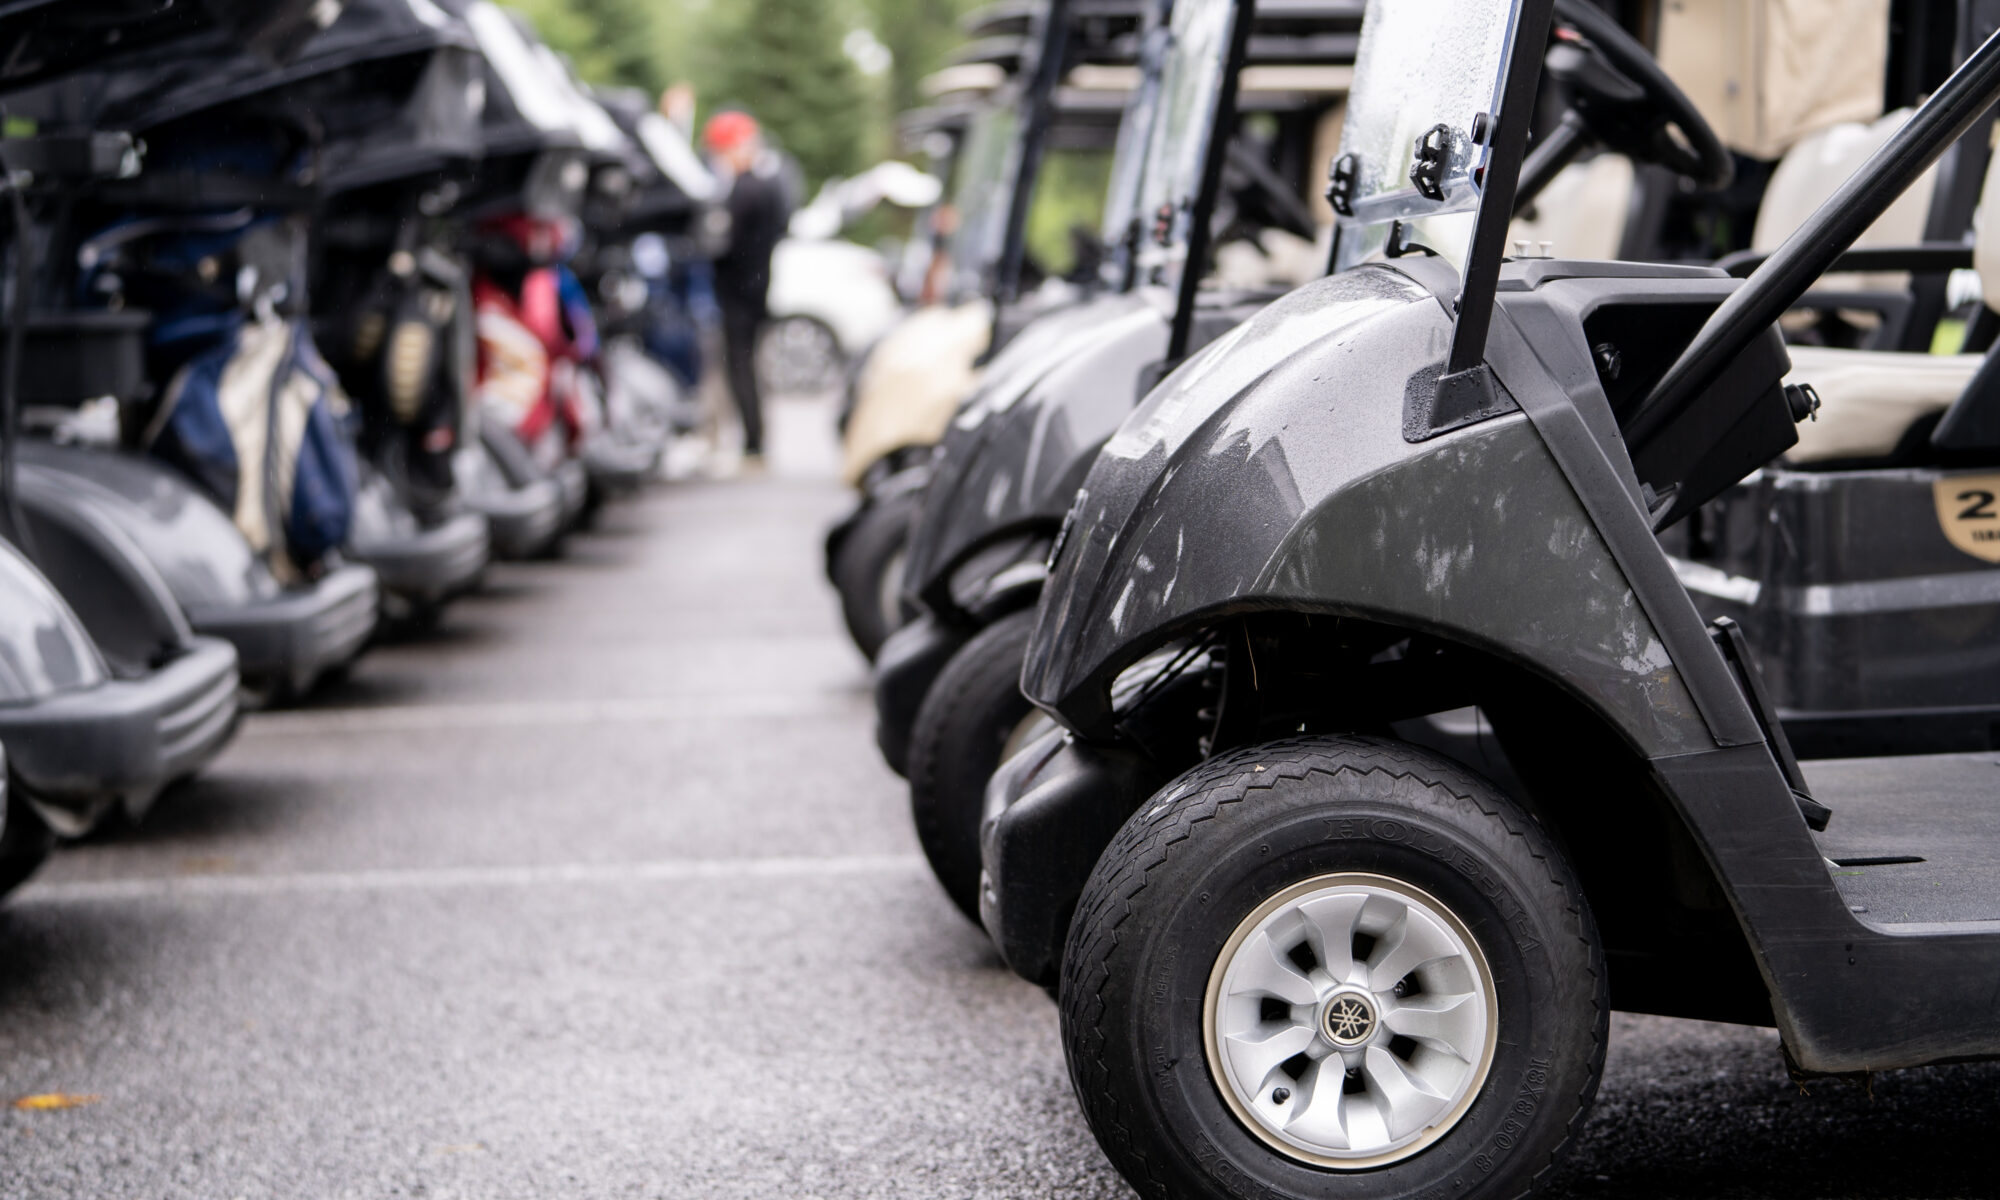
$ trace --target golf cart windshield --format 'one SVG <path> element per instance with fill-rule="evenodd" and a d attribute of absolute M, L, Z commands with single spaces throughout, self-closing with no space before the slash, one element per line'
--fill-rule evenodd
<path fill-rule="evenodd" d="M 1350 267 L 1385 249 L 1393 221 L 1412 223 L 1412 238 L 1462 265 L 1472 229 L 1469 221 L 1439 222 L 1435 218 L 1476 211 L 1482 198 L 1492 115 L 1498 112 L 1506 68 L 1519 20 L 1520 0 L 1368 0 L 1333 187 L 1340 228 L 1336 270 Z"/>
<path fill-rule="evenodd" d="M 960 176 L 954 195 L 960 223 L 951 243 L 954 298 L 962 298 L 978 293 L 1003 252 L 1019 152 L 1017 133 L 1020 115 L 1014 104 L 1003 102 L 973 119 L 959 163 Z"/>
<path fill-rule="evenodd" d="M 1180 0 L 1174 7 L 1159 88 L 1158 112 L 1152 124 L 1138 196 L 1138 216 L 1146 226 L 1137 255 L 1141 278 L 1174 287 L 1187 256 L 1189 234 L 1213 135 L 1218 95 L 1223 86 L 1238 7 L 1234 0 Z"/>
<path fill-rule="evenodd" d="M 1161 82 L 1170 34 L 1164 27 L 1148 31 L 1139 56 L 1139 79 L 1122 116 L 1113 157 L 1103 225 L 1103 241 L 1114 250 L 1113 259 L 1118 258 L 1117 248 L 1125 245 L 1139 219 L 1139 194 L 1161 93 Z"/>

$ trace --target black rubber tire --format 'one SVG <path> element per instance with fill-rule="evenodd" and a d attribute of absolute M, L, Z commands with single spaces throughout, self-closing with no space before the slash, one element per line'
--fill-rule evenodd
<path fill-rule="evenodd" d="M 26 882 L 48 857 L 55 843 L 53 834 L 35 811 L 17 796 L 18 781 L 9 787 L 4 831 L 0 831 L 0 897 L 8 894 Z"/>
<path fill-rule="evenodd" d="M 902 622 L 900 614 L 886 611 L 882 596 L 884 577 L 897 557 L 905 551 L 919 501 L 917 493 L 906 493 L 871 503 L 853 524 L 834 559 L 831 575 L 841 603 L 844 620 L 856 645 L 871 663 L 885 640 Z"/>
<path fill-rule="evenodd" d="M 1036 613 L 1031 609 L 1010 613 L 978 633 L 951 658 L 926 695 L 912 729 L 907 765 L 913 817 L 920 843 L 934 873 L 953 903 L 976 924 L 980 921 L 978 904 L 981 867 L 980 830 L 986 784 L 999 766 L 1005 742 L 1033 708 L 1020 690 L 1020 677 Z"/>
<path fill-rule="evenodd" d="M 1531 1193 L 1584 1122 L 1602 1070 L 1609 1011 L 1604 955 L 1588 905 L 1553 840 L 1534 818 L 1491 783 L 1433 752 L 1389 739 L 1321 736 L 1263 745 L 1219 756 L 1170 784 L 1128 821 L 1099 861 L 1082 895 L 1066 944 L 1060 989 L 1061 1026 L 1071 1078 L 1088 1122 L 1108 1156 L 1141 1195 L 1189 1198 L 1386 1197 L 1448 1195 L 1460 1200 L 1518 1197 Z M 1451 908 L 1471 931 L 1494 974 L 1499 1024 L 1496 1058 L 1475 1101 L 1449 1133 L 1416 1155 L 1387 1166 L 1342 1173 L 1283 1157 L 1245 1129 L 1224 1101 L 1207 1063 L 1202 1016 L 1209 973 L 1235 927 L 1266 898 L 1302 880 L 1338 871 L 1365 871 L 1412 883 Z"/>

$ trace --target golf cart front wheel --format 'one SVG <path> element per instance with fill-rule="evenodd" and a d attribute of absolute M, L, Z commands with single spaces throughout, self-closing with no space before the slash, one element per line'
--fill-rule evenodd
<path fill-rule="evenodd" d="M 816 317 L 795 314 L 774 318 L 766 327 L 758 344 L 756 366 L 761 384 L 768 394 L 787 397 L 819 395 L 839 388 L 846 370 L 846 356 L 835 330 Z"/>
<path fill-rule="evenodd" d="M 844 621 L 857 647 L 872 662 L 889 635 L 902 625 L 908 616 L 903 598 L 904 572 L 910 528 L 919 506 L 919 494 L 905 493 L 875 501 L 859 516 L 833 560 L 830 572 L 841 604 Z"/>
<path fill-rule="evenodd" d="M 914 824 L 927 861 L 951 900 L 975 924 L 979 923 L 980 835 L 986 785 L 995 770 L 1037 731 L 1047 728 L 1046 719 L 1024 698 L 1019 683 L 1036 614 L 1030 608 L 1006 615 L 974 636 L 951 658 L 924 698 L 912 728 L 907 766 Z"/>
<path fill-rule="evenodd" d="M 1609 1014 L 1603 954 L 1587 904 L 1554 842 L 1529 813 L 1492 784 L 1441 755 L 1387 739 L 1318 736 L 1259 746 L 1216 758 L 1171 783 L 1128 822 L 1098 863 L 1078 905 L 1065 953 L 1060 990 L 1063 1036 L 1073 1084 L 1091 1127 L 1111 1160 L 1142 1193 L 1200 1197 L 1514 1197 L 1532 1189 L 1565 1146 L 1596 1092 Z"/>
<path fill-rule="evenodd" d="M 0 897 L 24 884 L 48 857 L 55 844 L 54 834 L 32 807 L 19 797 L 17 783 L 7 788 L 7 794 L 0 802 L 7 810 L 0 820 Z"/>

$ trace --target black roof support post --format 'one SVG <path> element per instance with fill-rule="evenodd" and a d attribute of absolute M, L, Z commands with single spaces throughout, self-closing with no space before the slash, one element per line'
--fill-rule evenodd
<path fill-rule="evenodd" d="M 1203 172 L 1192 211 L 1166 360 L 1174 365 L 1186 356 L 1200 283 L 1212 237 L 1211 226 L 1229 146 L 1233 138 L 1239 81 L 1255 19 L 1256 0 L 1237 0 L 1229 52 L 1222 82 L 1217 94 Z"/>
<path fill-rule="evenodd" d="M 1507 252 L 1507 240 L 1552 24 L 1555 0 L 1523 0 L 1502 87 L 1499 112 L 1486 122 L 1489 153 L 1483 179 L 1474 180 L 1482 195 L 1459 295 L 1455 302 L 1455 325 L 1448 361 L 1438 383 L 1427 430 L 1408 430 L 1405 435 L 1421 440 L 1506 406 L 1503 390 L 1484 361 L 1492 318 L 1499 273 Z"/>
<path fill-rule="evenodd" d="M 1071 0 L 1048 0 L 1033 77 L 1023 98 L 1023 118 L 1020 153 L 1013 182 L 1001 257 L 994 289 L 996 329 L 999 309 L 1017 299 L 1025 252 L 1026 225 L 1047 144 L 1049 129 L 1053 119 L 1054 96 L 1068 66 L 1068 45 L 1071 32 Z"/>

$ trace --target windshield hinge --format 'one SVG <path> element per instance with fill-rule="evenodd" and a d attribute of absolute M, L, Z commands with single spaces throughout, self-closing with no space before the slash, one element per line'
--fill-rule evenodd
<path fill-rule="evenodd" d="M 1329 185 L 1326 197 L 1333 210 L 1342 217 L 1354 216 L 1353 198 L 1359 172 L 1359 159 L 1354 153 L 1347 153 L 1334 158 L 1329 171 Z"/>
<path fill-rule="evenodd" d="M 1445 175 L 1454 144 L 1455 134 L 1450 126 L 1440 123 L 1421 136 L 1416 143 L 1413 162 L 1409 172 L 1410 180 L 1420 194 L 1427 199 L 1437 201 L 1444 199 Z"/>

